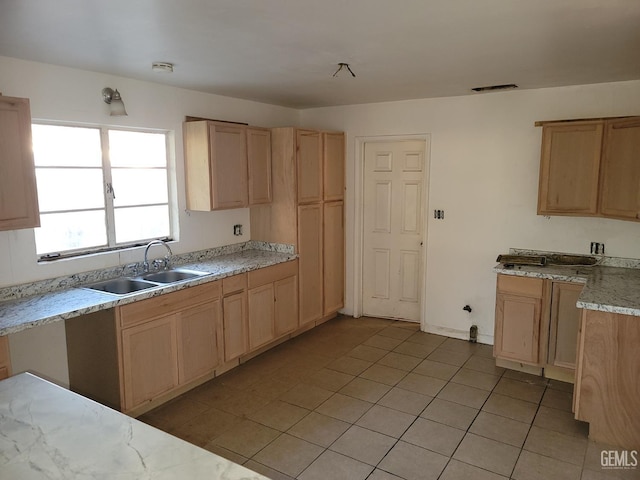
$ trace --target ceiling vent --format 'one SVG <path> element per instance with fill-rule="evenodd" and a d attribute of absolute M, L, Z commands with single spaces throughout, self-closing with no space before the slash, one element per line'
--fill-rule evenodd
<path fill-rule="evenodd" d="M 518 85 L 514 84 L 503 84 L 501 85 L 496 85 L 472 88 L 471 90 L 475 92 L 483 92 L 494 91 L 514 89 L 518 88 Z"/>

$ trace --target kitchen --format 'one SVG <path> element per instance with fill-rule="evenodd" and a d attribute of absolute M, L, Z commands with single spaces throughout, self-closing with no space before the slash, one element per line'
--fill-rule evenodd
<path fill-rule="evenodd" d="M 355 193 L 358 137 L 430 134 L 428 210 L 445 209 L 445 221 L 428 220 L 424 306 L 429 311 L 422 324 L 425 331 L 466 339 L 471 322 L 478 325 L 479 342 L 492 344 L 495 302 L 495 257 L 512 247 L 587 254 L 592 240 L 605 244 L 607 256 L 640 258 L 640 232 L 636 223 L 596 218 L 536 216 L 541 131 L 533 125 L 540 120 L 635 115 L 640 108 L 640 80 L 512 91 L 487 95 L 464 96 L 306 109 L 302 110 L 184 90 L 161 84 L 4 57 L 0 59 L 0 89 L 4 94 L 30 98 L 33 118 L 167 130 L 174 132 L 176 197 L 181 203 L 185 197 L 181 131 L 185 115 L 211 117 L 269 127 L 292 125 L 346 132 L 346 293 L 344 314 L 358 314 L 355 307 Z M 0 271 L 0 282 L 3 287 L 140 260 L 141 250 L 42 265 L 35 262 L 33 234 L 26 230 L 0 233 L 3 267 Z M 33 369 L 64 385 L 68 382 L 65 332 L 61 322 L 25 331 L 10 337 L 14 371 Z M 183 253 L 235 243 L 233 224 L 251 224 L 248 208 L 208 213 L 184 212 L 184 202 L 177 209 L 181 235 L 174 252 Z M 107 117 L 98 93 L 105 85 L 117 87 L 123 95 L 130 117 Z M 467 304 L 474 308 L 470 315 L 461 308 Z M 251 238 L 247 229 L 243 240 Z"/>

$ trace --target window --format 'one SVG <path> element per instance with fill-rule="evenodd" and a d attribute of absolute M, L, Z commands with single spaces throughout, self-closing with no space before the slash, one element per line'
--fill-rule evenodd
<path fill-rule="evenodd" d="M 32 130 L 41 226 L 35 230 L 36 250 L 41 259 L 57 258 L 59 254 L 85 253 L 126 246 L 156 238 L 171 237 L 168 187 L 167 134 L 92 127 L 86 127 L 34 124 Z"/>

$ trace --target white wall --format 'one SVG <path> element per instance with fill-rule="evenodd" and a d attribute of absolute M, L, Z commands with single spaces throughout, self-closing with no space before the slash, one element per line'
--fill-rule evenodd
<path fill-rule="evenodd" d="M 175 133 L 175 171 L 179 240 L 171 246 L 176 254 L 245 241 L 250 238 L 249 209 L 240 209 L 216 212 L 199 212 L 185 213 L 186 206 L 184 184 L 182 123 L 186 115 L 241 122 L 268 127 L 297 125 L 299 114 L 297 110 L 203 93 L 98 73 L 0 57 L 0 92 L 7 96 L 26 97 L 30 99 L 32 119 L 91 124 L 160 129 Z M 0 286 L 11 285 L 141 260 L 141 248 L 37 265 L 33 229 L 0 232 Z M 117 88 L 122 95 L 128 113 L 128 117 L 109 117 L 107 105 L 102 101 L 101 92 L 105 86 Z M 237 223 L 244 224 L 243 237 L 233 237 L 232 226 Z"/>
<path fill-rule="evenodd" d="M 173 253 L 182 253 L 250 240 L 249 208 L 216 212 L 185 212 L 184 168 L 181 127 L 186 115 L 241 122 L 268 127 L 297 125 L 299 114 L 297 110 L 192 91 L 110 75 L 0 57 L 0 92 L 7 96 L 30 98 L 32 119 L 159 129 L 173 132 L 175 141 L 175 157 L 173 161 L 179 230 L 179 241 L 172 243 Z M 15 231 L 0 232 L 0 287 L 102 268 L 141 260 L 142 248 L 133 249 L 41 264 L 37 264 L 33 228 Z M 64 385 L 68 384 L 64 321 L 44 327 L 32 329 L 9 336 L 14 373 L 31 370 Z M 128 117 L 109 117 L 107 105 L 102 101 L 101 91 L 106 86 L 119 89 L 128 113 Z M 244 225 L 244 235 L 240 237 L 233 236 L 232 226 L 238 223 Z"/>
<path fill-rule="evenodd" d="M 431 142 L 427 221 L 428 225 L 426 288 L 426 325 L 431 330 L 466 336 L 471 323 L 477 323 L 482 341 L 492 343 L 495 294 L 495 274 L 491 271 L 497 256 L 512 247 L 568 252 L 588 253 L 591 240 L 605 243 L 607 255 L 640 258 L 640 224 L 607 219 L 553 217 L 548 219 L 536 215 L 541 129 L 533 126 L 535 121 L 544 120 L 632 115 L 640 115 L 640 81 L 483 94 L 455 97 L 312 109 L 301 111 L 301 123 L 304 127 L 343 130 L 347 133 L 347 184 L 346 213 L 347 269 L 346 312 L 352 314 L 354 302 L 354 205 L 359 200 L 354 197 L 356 138 L 389 135 L 430 134 Z M 445 209 L 445 220 L 433 220 L 432 209 Z M 467 303 L 474 309 L 471 316 L 461 309 Z"/>

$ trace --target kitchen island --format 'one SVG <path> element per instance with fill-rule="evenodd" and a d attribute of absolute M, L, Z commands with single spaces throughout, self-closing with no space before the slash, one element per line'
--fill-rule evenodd
<path fill-rule="evenodd" d="M 0 417 L 2 421 L 0 440 L 0 478 L 25 480 L 52 479 L 78 479 L 115 478 L 123 480 L 153 479 L 198 480 L 267 480 L 267 478 L 241 466 L 83 397 L 29 374 L 20 374 L 0 382 Z"/>

